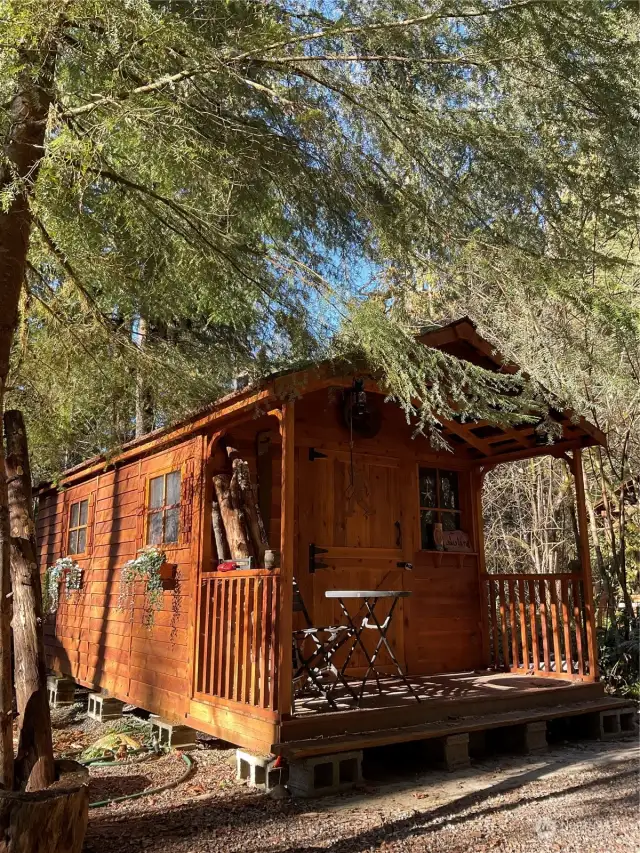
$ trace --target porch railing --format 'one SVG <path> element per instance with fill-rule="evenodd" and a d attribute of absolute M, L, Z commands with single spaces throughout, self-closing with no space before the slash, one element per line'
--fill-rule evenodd
<path fill-rule="evenodd" d="M 581 574 L 483 574 L 483 580 L 488 616 L 489 652 L 492 666 L 499 670 L 572 679 L 586 678 L 591 674 L 587 637 L 583 582 Z"/>
<path fill-rule="evenodd" d="M 218 700 L 274 711 L 278 708 L 277 689 L 278 617 L 280 580 L 277 571 L 250 570 L 203 574 L 201 580 L 198 632 L 199 638 L 195 685 L 196 696 L 205 700 L 214 697 Z"/>

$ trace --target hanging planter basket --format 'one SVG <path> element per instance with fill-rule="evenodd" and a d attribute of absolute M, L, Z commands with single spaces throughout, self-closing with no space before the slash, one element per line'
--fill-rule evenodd
<path fill-rule="evenodd" d="M 43 609 L 46 615 L 56 613 L 59 604 L 60 590 L 64 584 L 66 602 L 70 601 L 73 595 L 81 590 L 83 574 L 82 568 L 71 557 L 64 557 L 58 559 L 53 565 L 47 568 L 44 574 L 42 584 Z"/>
<path fill-rule="evenodd" d="M 167 562 L 165 553 L 154 546 L 143 549 L 133 560 L 128 561 L 121 570 L 120 588 L 117 609 L 121 611 L 129 611 L 133 620 L 136 587 L 141 584 L 144 596 L 143 621 L 145 626 L 151 630 L 155 622 L 156 613 L 163 608 L 163 593 L 165 589 L 172 589 L 177 596 L 177 566 Z"/>

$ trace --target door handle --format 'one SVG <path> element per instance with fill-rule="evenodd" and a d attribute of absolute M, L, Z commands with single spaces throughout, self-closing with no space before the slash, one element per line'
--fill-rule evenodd
<path fill-rule="evenodd" d="M 394 525 L 396 529 L 396 547 L 401 549 L 402 545 L 402 529 L 400 521 L 394 521 Z"/>

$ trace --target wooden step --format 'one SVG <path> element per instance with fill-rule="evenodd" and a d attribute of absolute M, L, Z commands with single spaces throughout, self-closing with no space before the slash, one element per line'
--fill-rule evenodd
<path fill-rule="evenodd" d="M 317 755 L 440 737 L 456 733 L 480 731 L 538 721 L 550 720 L 630 707 L 627 701 L 610 697 L 558 705 L 550 707 L 522 709 L 479 716 L 470 716 L 453 719 L 446 719 L 410 726 L 312 738 L 295 741 L 277 743 L 272 746 L 272 752 L 291 760 Z"/>

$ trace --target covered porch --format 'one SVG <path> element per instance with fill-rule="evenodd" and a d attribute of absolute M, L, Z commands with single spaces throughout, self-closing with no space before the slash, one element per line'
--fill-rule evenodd
<path fill-rule="evenodd" d="M 505 430 L 486 423 L 444 423 L 443 434 L 453 452 L 436 453 L 425 439 L 414 439 L 401 411 L 386 401 L 371 376 L 307 376 L 295 399 L 284 390 L 293 380 L 259 392 L 263 413 L 257 418 L 250 399 L 208 437 L 204 461 L 207 479 L 215 468 L 218 443 L 223 438 L 241 450 L 255 477 L 271 545 L 279 544 L 279 566 L 219 572 L 209 527 L 205 523 L 197 606 L 191 710 L 192 722 L 249 748 L 278 751 L 282 745 L 317 738 L 346 738 L 352 744 L 362 735 L 382 744 L 390 736 L 407 739 L 452 717 L 485 717 L 604 700 L 597 678 L 593 598 L 582 468 L 582 448 L 605 441 L 596 428 L 569 412 L 552 412 L 559 432 L 552 444 L 541 443 L 535 424 L 524 423 Z M 485 569 L 481 496 L 483 477 L 493 466 L 545 454 L 565 459 L 573 474 L 580 545 L 579 569 L 555 574 L 490 574 Z M 345 617 L 328 591 L 345 590 L 403 590 L 387 637 L 395 657 L 413 690 L 408 689 L 383 650 L 379 657 L 380 689 L 370 680 L 358 703 L 349 695 L 348 684 L 358 685 L 366 668 L 366 655 L 354 654 L 344 674 L 347 683 L 332 687 L 333 705 L 320 693 L 295 686 L 292 640 L 296 630 L 311 626 L 340 626 Z M 440 330 L 426 343 L 501 371 L 515 371 L 467 323 Z M 364 392 L 379 424 L 370 435 L 355 435 L 345 428 L 343 400 L 356 387 Z M 210 517 L 212 492 L 205 482 L 204 519 Z M 305 604 L 305 619 L 294 603 L 294 581 Z M 346 643 L 334 661 L 340 668 L 349 647 Z M 375 631 L 365 642 L 376 643 Z"/>

